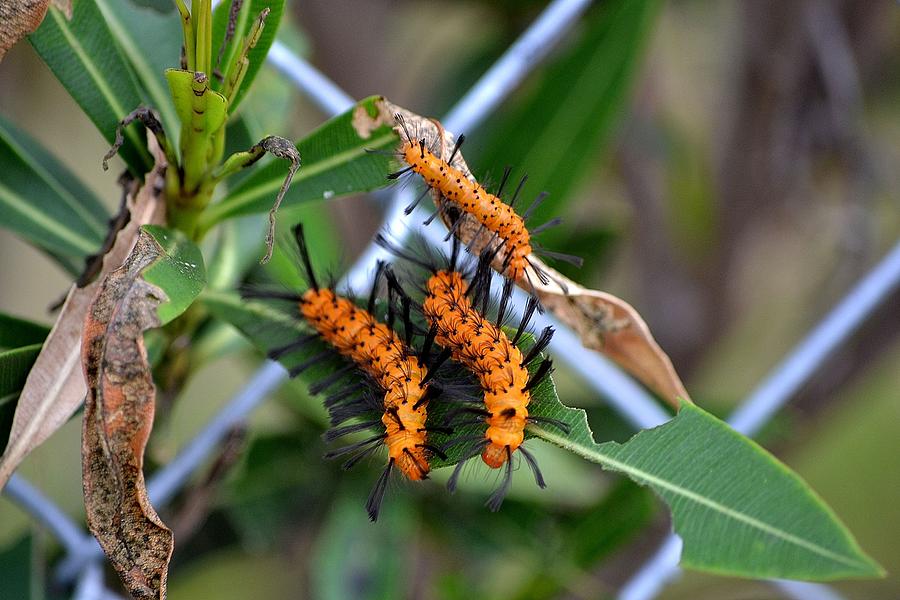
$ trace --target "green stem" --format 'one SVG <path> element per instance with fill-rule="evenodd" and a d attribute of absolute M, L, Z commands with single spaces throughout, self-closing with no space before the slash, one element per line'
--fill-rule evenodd
<path fill-rule="evenodd" d="M 176 5 L 180 15 L 183 32 L 186 64 L 186 69 L 192 71 L 196 69 L 196 40 L 191 15 L 183 1 L 184 0 L 175 0 Z"/>
<path fill-rule="evenodd" d="M 265 26 L 265 21 L 270 11 L 270 8 L 264 8 L 257 17 L 247 35 L 243 40 L 241 51 L 234 54 L 227 68 L 222 92 L 231 104 L 240 87 L 249 66 L 248 53 L 257 45 Z"/>
<path fill-rule="evenodd" d="M 211 45 L 211 0 L 192 0 L 192 14 L 196 29 L 196 62 L 194 70 L 199 72 L 210 73 Z"/>

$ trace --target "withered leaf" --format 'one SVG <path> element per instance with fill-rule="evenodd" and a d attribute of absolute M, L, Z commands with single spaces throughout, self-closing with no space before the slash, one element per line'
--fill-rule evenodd
<path fill-rule="evenodd" d="M 18 402 L 8 442 L 0 461 L 0 490 L 5 485 L 11 475 L 26 456 L 66 422 L 81 404 L 85 396 L 86 388 L 80 362 L 80 344 L 86 311 L 97 290 L 99 280 L 82 287 L 72 286 L 56 321 L 28 377 Z M 164 222 L 165 202 L 162 193 L 166 163 L 159 152 L 155 152 L 158 158 L 156 166 L 146 177 L 144 185 L 138 190 L 135 185 L 129 192 L 126 202 L 131 214 L 130 222 L 119 232 L 111 249 L 103 259 L 100 278 L 120 266 L 133 247 L 140 225 Z"/>
<path fill-rule="evenodd" d="M 144 450 L 152 427 L 155 404 L 155 390 L 143 340 L 143 331 L 160 325 L 157 308 L 168 299 L 164 290 L 142 279 L 142 272 L 161 257 L 163 250 L 151 235 L 141 230 L 133 251 L 122 266 L 108 275 L 101 284 L 86 316 L 82 346 L 83 367 L 88 386 L 83 423 L 82 455 L 84 496 L 88 525 L 133 598 L 165 598 L 167 571 L 174 545 L 172 533 L 161 521 L 148 499 L 143 473 Z"/>
<path fill-rule="evenodd" d="M 533 268 L 529 267 L 516 283 L 524 290 L 535 293 L 546 308 L 578 334 L 584 346 L 604 354 L 677 409 L 680 398 L 690 402 L 689 396 L 669 358 L 654 339 L 647 325 L 634 308 L 624 301 L 611 294 L 582 287 L 546 265 L 533 254 L 529 260 L 549 276 L 550 281 L 544 284 Z M 431 150 L 446 160 L 452 153 L 456 136 L 445 130 L 437 120 L 425 118 L 393 104 L 383 99 L 379 104 L 379 119 L 384 119 L 400 113 L 414 139 L 425 139 Z M 454 229 L 458 238 L 477 254 L 487 248 L 496 249 L 501 242 L 482 226 L 471 214 L 461 213 L 462 221 Z M 446 200 L 437 190 L 433 190 L 432 195 L 440 216 L 449 229 L 454 225 L 450 211 L 444 210 Z M 475 181 L 464 159 L 462 152 L 457 151 L 450 164 L 465 173 L 470 180 Z M 502 269 L 506 254 L 500 247 L 494 262 L 495 268 Z M 399 125 L 395 129 L 405 140 L 406 134 Z"/>
<path fill-rule="evenodd" d="M 0 4 L 0 61 L 4 57 L 5 53 L 20 40 L 37 29 L 43 20 L 50 5 L 50 0 L 3 0 Z M 64 12 L 67 18 L 71 18 L 72 14 L 71 0 L 53 0 L 52 4 Z"/>

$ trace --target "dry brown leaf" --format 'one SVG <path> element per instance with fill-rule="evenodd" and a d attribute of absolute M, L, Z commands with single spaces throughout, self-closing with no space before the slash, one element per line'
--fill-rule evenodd
<path fill-rule="evenodd" d="M 43 20 L 50 4 L 50 0 L 3 0 L 0 4 L 0 61 L 4 57 L 5 53 L 20 40 L 36 30 Z M 72 12 L 71 0 L 53 0 L 52 4 L 64 12 L 67 18 L 71 20 Z"/>
<path fill-rule="evenodd" d="M 156 308 L 167 299 L 165 292 L 141 278 L 142 271 L 160 257 L 162 250 L 152 236 L 141 231 L 132 252 L 122 266 L 109 274 L 102 282 L 86 316 L 82 346 L 82 357 L 88 388 L 83 423 L 82 453 L 84 498 L 88 525 L 133 598 L 165 599 L 168 564 L 174 547 L 173 534 L 161 521 L 148 499 L 143 472 L 144 451 L 152 427 L 155 405 L 155 388 L 143 341 L 143 331 L 160 325 Z"/>
<path fill-rule="evenodd" d="M 582 287 L 546 265 L 533 254 L 529 260 L 550 277 L 550 283 L 543 284 L 534 269 L 529 267 L 516 283 L 524 290 L 534 292 L 549 311 L 578 334 L 584 346 L 603 353 L 677 409 L 680 399 L 691 401 L 669 358 L 655 341 L 647 325 L 634 308 L 624 301 L 610 294 Z M 441 157 L 450 157 L 455 143 L 455 136 L 446 130 L 435 120 L 422 117 L 382 99 L 378 104 L 379 112 L 375 120 L 381 122 L 389 115 L 400 114 L 414 139 L 424 138 L 433 152 Z M 461 213 L 462 223 L 456 229 L 458 238 L 478 254 L 487 247 L 496 248 L 499 242 L 472 215 Z M 451 165 L 465 173 L 470 180 L 475 181 L 461 152 L 456 152 Z M 449 229 L 454 224 L 449 210 L 440 210 L 439 215 Z M 501 270 L 506 254 L 501 248 L 494 262 L 496 268 Z M 443 209 L 445 200 L 436 190 L 433 195 L 436 206 Z M 405 139 L 406 133 L 398 126 L 394 129 Z"/>
<path fill-rule="evenodd" d="M 0 460 L 0 490 L 4 487 L 9 478 L 25 457 L 67 421 L 83 401 L 86 391 L 81 365 L 80 346 L 85 315 L 89 304 L 96 293 L 101 278 L 122 264 L 134 245 L 139 227 L 145 224 L 160 224 L 164 222 L 165 201 L 162 197 L 165 163 L 160 152 L 153 152 L 157 157 L 157 166 L 147 175 L 144 186 L 139 190 L 133 189 L 127 201 L 131 214 L 130 221 L 117 236 L 112 248 L 105 256 L 98 280 L 83 287 L 72 286 L 57 319 L 28 377 L 18 402 L 7 446 Z"/>
<path fill-rule="evenodd" d="M 680 398 L 690 402 L 688 393 L 676 372 L 669 358 L 654 339 L 646 323 L 632 306 L 614 295 L 605 292 L 584 288 L 544 264 L 533 255 L 530 260 L 548 274 L 551 280 L 548 284 L 542 284 L 535 274 L 530 275 L 536 294 L 547 309 L 578 334 L 584 346 L 598 351 L 606 355 L 678 410 Z M 523 275 L 517 283 L 524 289 L 530 289 L 530 282 Z M 565 285 L 565 292 L 559 284 Z"/>

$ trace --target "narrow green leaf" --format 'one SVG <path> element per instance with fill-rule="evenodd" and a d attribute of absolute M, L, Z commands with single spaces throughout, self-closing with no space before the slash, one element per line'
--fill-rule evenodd
<path fill-rule="evenodd" d="M 229 113 L 233 115 L 260 69 L 271 46 L 275 39 L 284 10 L 284 0 L 252 0 L 244 3 L 239 13 L 234 37 L 222 54 L 219 69 L 224 71 L 234 54 L 240 51 L 243 37 L 247 34 L 258 15 L 267 7 L 270 11 L 265 22 L 265 27 L 254 48 L 248 53 L 249 65 L 240 87 L 229 107 Z M 231 2 L 223 1 L 216 7 L 213 17 L 213 25 L 212 44 L 213 56 L 217 57 L 226 33 Z M 215 85 L 215 89 L 221 89 Z"/>
<path fill-rule="evenodd" d="M 217 317 L 233 325 L 240 330 L 260 349 L 265 352 L 308 332 L 298 320 L 288 313 L 266 303 L 255 301 L 245 301 L 237 293 L 215 290 L 206 290 L 199 300 Z M 283 332 L 275 336 L 256 335 L 270 328 Z"/>
<path fill-rule="evenodd" d="M 491 125 L 487 125 L 482 133 L 489 144 L 477 162 L 484 167 L 499 170 L 505 165 L 512 165 L 519 174 L 528 173 L 529 179 L 525 190 L 527 199 L 544 190 L 550 194 L 535 213 L 533 222 L 538 224 L 558 215 L 579 184 L 590 172 L 621 114 L 651 28 L 662 4 L 657 0 L 612 0 L 597 4 L 584 20 L 575 40 L 549 67 L 538 74 L 539 83 Z M 554 236 L 565 234 L 551 230 L 541 237 L 551 247 Z"/>
<path fill-rule="evenodd" d="M 303 167 L 297 174 L 284 200 L 283 208 L 299 203 L 373 190 L 390 184 L 385 175 L 391 171 L 392 157 L 377 153 L 368 153 L 369 149 L 391 151 L 400 143 L 390 124 L 381 125 L 364 138 L 353 126 L 353 111 L 364 110 L 374 116 L 377 112 L 375 105 L 376 97 L 370 97 L 360 102 L 353 108 L 329 121 L 296 144 L 303 160 Z M 217 222 L 239 215 L 268 211 L 284 179 L 286 167 L 282 160 L 259 168 L 242 182 L 220 202 L 209 207 L 200 218 L 200 230 L 207 230 Z"/>
<path fill-rule="evenodd" d="M 168 136 L 176 141 L 179 124 L 164 75 L 166 69 L 180 67 L 180 51 L 182 44 L 182 32 L 179 14 L 174 9 L 174 2 L 167 6 L 173 10 L 163 13 L 148 7 L 143 7 L 119 0 L 94 0 L 103 16 L 110 31 L 130 64 L 151 107 L 156 109 L 160 114 Z"/>
<path fill-rule="evenodd" d="M 44 579 L 35 573 L 33 553 L 42 546 L 34 544 L 33 536 L 29 534 L 7 547 L 0 550 L 0 598 L 4 598 L 28 600 L 42 600 L 45 596 L 43 583 Z"/>
<path fill-rule="evenodd" d="M 8 349 L 28 345 L 42 343 L 49 333 L 50 327 L 0 312 L 0 348 L 4 348 Z"/>
<path fill-rule="evenodd" d="M 24 386 L 27 377 L 42 347 L 41 342 L 14 349 L 0 352 L 0 446 L 5 447 L 9 436 L 19 395 Z"/>
<path fill-rule="evenodd" d="M 861 550 L 849 531 L 803 480 L 765 450 L 698 407 L 685 403 L 677 416 L 660 427 L 640 432 L 626 443 L 594 443 L 584 412 L 545 402 L 535 406 L 534 412 L 563 420 L 573 428 L 568 436 L 547 428 L 532 426 L 532 434 L 610 469 L 621 472 L 643 485 L 648 485 L 666 501 L 672 511 L 675 531 L 684 541 L 682 567 L 744 577 L 831 580 L 852 577 L 876 577 L 882 574 L 881 568 Z"/>
<path fill-rule="evenodd" d="M 73 3 L 73 16 L 70 21 L 55 7 L 50 8 L 41 26 L 28 38 L 35 49 L 73 98 L 97 127 L 106 140 L 112 143 L 118 122 L 146 99 L 142 95 L 129 65 L 122 55 L 108 26 L 94 0 L 79 0 Z M 136 173 L 144 173 L 153 164 L 139 127 L 129 127 L 125 133 L 125 143 L 120 152 L 127 165 Z"/>
<path fill-rule="evenodd" d="M 384 505 L 377 528 L 369 525 L 368 519 L 357 498 L 361 493 L 348 491 L 337 495 L 337 501 L 332 503 L 330 513 L 322 525 L 323 529 L 311 560 L 313 565 L 311 585 L 314 597 L 324 600 L 343 600 L 349 598 L 372 600 L 382 598 L 408 598 L 414 596 L 414 578 L 410 577 L 408 557 L 401 552 L 385 552 L 385 548 L 401 548 L 414 536 L 417 529 L 416 512 L 404 496 L 398 495 Z M 360 580 L 366 582 L 364 587 L 359 585 Z"/>
<path fill-rule="evenodd" d="M 103 242 L 107 230 L 105 209 L 99 199 L 72 173 L 38 143 L 8 121 L 0 116 L 0 226 L 8 228 L 50 254 L 69 270 L 86 256 L 97 251 Z"/>
<path fill-rule="evenodd" d="M 159 306 L 158 313 L 162 325 L 167 323 L 185 311 L 204 288 L 206 281 L 206 271 L 202 255 L 198 247 L 180 232 L 155 225 L 146 225 L 141 228 L 142 233 L 149 234 L 156 241 L 163 253 L 156 261 L 145 269 L 142 274 L 143 279 L 161 288 L 168 297 L 168 301 Z"/>

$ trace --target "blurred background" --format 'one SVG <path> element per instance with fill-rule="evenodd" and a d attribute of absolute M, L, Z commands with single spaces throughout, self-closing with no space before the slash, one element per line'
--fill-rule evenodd
<path fill-rule="evenodd" d="M 466 158 L 477 176 L 496 181 L 507 163 L 531 177 L 526 193 L 551 192 L 542 214 L 564 216 L 565 225 L 547 235 L 545 246 L 585 257 L 584 269 L 561 268 L 582 284 L 615 293 L 639 309 L 699 405 L 723 417 L 900 237 L 900 6 L 891 1 L 794 0 L 641 2 L 599 1 L 484 127 L 467 134 Z M 381 462 L 347 473 L 322 460 L 325 414 L 299 383 L 290 383 L 225 444 L 218 457 L 162 515 L 179 539 L 169 580 L 171 599 L 315 598 L 611 598 L 670 529 L 665 508 L 646 491 L 563 452 L 534 442 L 550 488 L 540 492 L 521 476 L 499 515 L 481 507 L 495 480 L 482 469 L 468 468 L 456 496 L 444 493 L 445 472 L 425 486 L 392 485 L 379 524 L 369 524 L 362 506 Z M 900 306 L 895 294 L 758 437 L 762 443 L 803 476 L 836 511 L 871 555 L 894 575 L 900 568 Z M 439 116 L 490 66 L 547 3 L 533 1 L 295 0 L 279 37 L 356 99 L 378 93 L 420 114 Z M 0 112 L 42 142 L 115 208 L 119 197 L 114 172 L 99 168 L 107 144 L 25 42 L 0 62 Z M 151 467 L 165 463 L 250 376 L 260 359 L 249 347 L 235 345 L 236 351 L 205 364 L 178 397 L 161 405 L 148 458 Z M 50 324 L 48 307 L 67 289 L 69 278 L 46 257 L 6 231 L 0 231 L 0 310 Z M 326 119 L 270 67 L 265 68 L 242 111 L 255 133 L 300 137 Z M 30 456 L 20 472 L 82 521 L 78 419 Z M 320 220 L 331 233 L 316 262 L 348 265 L 380 224 L 379 210 L 362 196 L 304 207 L 291 214 Z M 49 577 L 59 548 L 10 502 L 0 501 L 0 581 L 11 581 L 24 563 L 36 578 Z M 779 591 L 765 584 L 686 572 L 661 598 L 724 599 L 781 598 Z M 555 377 L 563 403 L 586 408 L 597 440 L 627 439 L 634 430 L 562 369 Z M 833 585 L 849 599 L 900 598 L 900 577 Z"/>

